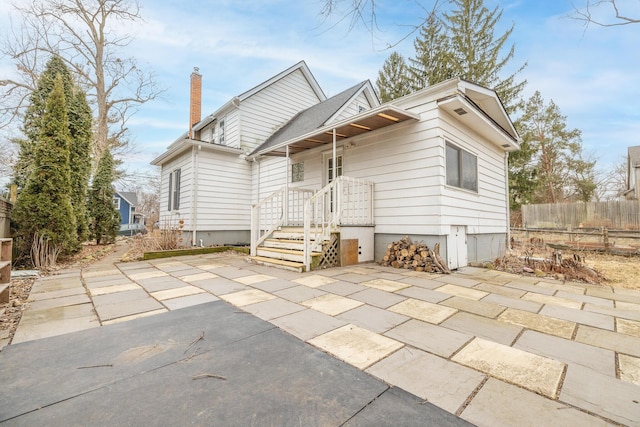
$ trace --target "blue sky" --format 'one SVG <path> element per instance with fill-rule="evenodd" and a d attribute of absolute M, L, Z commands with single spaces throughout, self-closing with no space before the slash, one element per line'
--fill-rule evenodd
<path fill-rule="evenodd" d="M 349 30 L 348 22 L 323 22 L 319 15 L 323 0 L 186 0 L 140 0 L 145 23 L 134 27 L 136 39 L 127 49 L 145 70 L 154 72 L 165 92 L 161 98 L 142 106 L 130 122 L 131 137 L 137 152 L 127 157 L 125 164 L 129 172 L 150 170 L 148 163 L 187 129 L 189 76 L 195 65 L 203 76 L 203 116 L 212 112 L 228 100 L 301 60 L 305 60 L 328 97 L 367 78 L 374 83 L 378 72 L 390 52 L 386 47 L 399 41 L 414 25 L 418 25 L 434 2 L 409 0 L 377 0 L 378 29 L 374 36 L 361 25 Z M 606 28 L 591 26 L 585 30 L 583 23 L 569 18 L 574 5 L 581 6 L 586 0 L 484 0 L 487 7 L 501 6 L 503 13 L 497 34 L 516 24 L 511 39 L 516 49 L 513 67 L 528 63 L 520 78 L 528 80 L 525 97 L 539 90 L 546 101 L 553 99 L 567 119 L 568 126 L 582 130 L 584 151 L 598 159 L 598 167 L 605 171 L 626 154 L 626 147 L 640 144 L 640 59 L 637 44 L 640 33 L 640 24 Z M 413 35 L 394 47 L 406 57 L 413 56 Z M 640 0 L 624 0 L 622 4 L 631 15 L 640 16 Z"/>

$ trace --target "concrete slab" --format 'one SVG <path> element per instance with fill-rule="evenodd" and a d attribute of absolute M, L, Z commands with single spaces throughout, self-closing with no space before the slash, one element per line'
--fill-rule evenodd
<path fill-rule="evenodd" d="M 509 308 L 500 315 L 497 320 L 515 325 L 524 327 L 528 329 L 558 336 L 564 338 L 571 339 L 576 327 L 576 323 L 537 314 L 532 313 L 525 311 Z"/>
<path fill-rule="evenodd" d="M 171 299 L 164 300 L 163 303 L 168 309 L 173 310 L 179 309 L 196 305 L 202 304 L 219 300 L 220 299 L 208 293 L 199 293 L 192 295 L 184 296 Z"/>
<path fill-rule="evenodd" d="M 299 285 L 292 287 L 273 292 L 275 295 L 293 302 L 297 303 L 317 297 L 328 293 L 317 288 L 309 287 L 305 285 Z"/>
<path fill-rule="evenodd" d="M 434 290 L 435 291 L 457 296 L 466 298 L 474 300 L 479 300 L 483 298 L 489 294 L 483 291 L 478 290 L 450 284 L 448 284 Z"/>
<path fill-rule="evenodd" d="M 523 299 L 509 297 L 499 294 L 490 294 L 481 300 L 482 301 L 497 304 L 503 306 L 531 312 L 536 313 L 540 310 L 543 304 L 531 301 L 521 300 Z"/>
<path fill-rule="evenodd" d="M 97 314 L 102 322 L 121 317 L 129 316 L 141 313 L 159 310 L 164 308 L 159 302 L 149 296 L 148 298 L 128 301 L 117 303 L 104 305 L 95 307 Z"/>
<path fill-rule="evenodd" d="M 402 282 L 389 280 L 385 279 L 373 279 L 375 280 L 370 280 L 360 283 L 365 286 L 383 291 L 390 292 L 394 292 L 410 287 L 411 285 Z"/>
<path fill-rule="evenodd" d="M 441 302 L 442 305 L 486 317 L 491 318 L 495 318 L 506 309 L 506 307 L 488 302 L 477 300 L 472 300 L 463 297 L 453 296 Z"/>
<path fill-rule="evenodd" d="M 434 303 L 438 303 L 446 299 L 451 297 L 451 295 L 446 293 L 438 292 L 429 289 L 413 286 L 403 289 L 396 292 L 396 294 L 420 300 Z"/>
<path fill-rule="evenodd" d="M 396 326 L 409 320 L 409 317 L 368 305 L 363 305 L 354 309 L 345 312 L 335 317 L 347 322 L 366 329 L 376 333 L 383 333 Z"/>
<path fill-rule="evenodd" d="M 183 287 L 159 291 L 151 293 L 151 296 L 160 301 L 168 300 L 170 299 L 188 296 L 197 294 L 205 292 L 204 290 L 198 287 L 188 285 Z"/>
<path fill-rule="evenodd" d="M 334 316 L 362 305 L 365 303 L 359 301 L 333 294 L 327 294 L 301 302 L 302 305 L 328 315 Z"/>
<path fill-rule="evenodd" d="M 487 292 L 492 294 L 496 294 L 512 298 L 517 299 L 526 293 L 524 290 L 506 287 L 502 285 L 499 285 L 487 283 L 481 283 L 472 288 L 479 290 Z"/>
<path fill-rule="evenodd" d="M 389 355 L 405 345 L 402 343 L 351 324 L 344 326 L 306 341 L 315 346 L 360 369 L 364 369 Z"/>
<path fill-rule="evenodd" d="M 322 334 L 346 325 L 348 323 L 341 320 L 316 311 L 311 309 L 308 309 L 273 319 L 270 322 L 287 332 L 305 341 Z"/>
<path fill-rule="evenodd" d="M 370 288 L 366 288 L 368 289 L 349 295 L 349 297 L 366 303 L 373 306 L 381 308 L 387 308 L 407 299 L 406 297 L 392 293 Z"/>
<path fill-rule="evenodd" d="M 636 402 L 640 402 L 640 386 L 603 375 L 578 365 L 572 365 L 568 367 L 559 400 L 626 425 L 637 425 L 640 418 L 640 405 Z"/>
<path fill-rule="evenodd" d="M 269 275 L 263 274 L 254 274 L 252 275 L 251 275 L 240 277 L 233 280 L 246 285 L 250 285 L 275 279 L 275 277 Z"/>
<path fill-rule="evenodd" d="M 628 335 L 600 329 L 588 326 L 580 325 L 576 334 L 575 341 L 580 342 L 598 347 L 612 350 L 618 352 L 640 357 L 640 338 Z"/>
<path fill-rule="evenodd" d="M 484 374 L 417 349 L 412 349 L 405 347 L 370 367 L 366 371 L 388 383 L 401 388 L 449 412 L 454 413 L 461 407 L 478 386 L 485 378 Z"/>
<path fill-rule="evenodd" d="M 511 345 L 515 339 L 522 331 L 521 327 L 480 316 L 464 312 L 459 312 L 441 324 L 441 326 L 460 332 L 488 339 L 502 344 Z"/>
<path fill-rule="evenodd" d="M 540 312 L 540 314 L 577 323 L 596 327 L 613 331 L 614 329 L 614 318 L 607 315 L 579 310 L 571 309 L 554 305 L 545 305 Z"/>
<path fill-rule="evenodd" d="M 455 355 L 451 360 L 486 373 L 496 378 L 515 384 L 553 399 L 557 398 L 558 390 L 565 368 L 565 364 L 561 362 L 479 338 L 475 338 Z"/>
<path fill-rule="evenodd" d="M 577 309 L 577 310 L 581 309 L 583 303 L 581 302 L 569 300 L 569 299 L 552 296 L 545 295 L 537 293 L 529 292 L 523 296 L 522 299 L 525 300 L 537 302 L 543 304 L 548 304 L 555 305 L 568 308 Z"/>
<path fill-rule="evenodd" d="M 640 358 L 638 357 L 630 356 L 622 354 L 618 354 L 618 361 L 619 365 L 620 379 L 640 386 Z"/>
<path fill-rule="evenodd" d="M 96 296 L 109 294 L 119 292 L 127 291 L 131 290 L 142 289 L 141 286 L 132 282 L 125 284 L 119 284 L 110 286 L 102 287 L 98 287 L 88 290 L 92 296 Z"/>
<path fill-rule="evenodd" d="M 275 296 L 260 290 L 256 289 L 248 289 L 230 294 L 221 295 L 220 298 L 238 307 L 241 307 L 252 304 L 266 301 L 277 298 Z"/>
<path fill-rule="evenodd" d="M 254 315 L 263 320 L 267 320 L 267 321 L 307 309 L 306 307 L 280 298 L 270 300 L 253 304 L 243 307 L 244 310 Z"/>
<path fill-rule="evenodd" d="M 196 286 L 206 290 L 217 296 L 231 293 L 239 291 L 248 289 L 248 287 L 229 279 L 219 277 L 214 279 L 210 279 L 194 282 L 194 286 Z"/>
<path fill-rule="evenodd" d="M 293 282 L 303 285 L 308 287 L 315 288 L 332 283 L 336 282 L 338 280 L 320 275 L 315 274 L 313 275 L 306 275 L 302 277 L 293 280 Z"/>
<path fill-rule="evenodd" d="M 395 305 L 388 308 L 390 311 L 405 315 L 416 319 L 435 324 L 439 324 L 456 313 L 458 313 L 456 309 L 441 306 L 427 302 L 410 298 Z"/>
<path fill-rule="evenodd" d="M 615 362 L 615 353 L 612 351 L 549 335 L 533 331 L 525 331 L 518 339 L 512 347 L 558 360 L 567 364 L 577 364 L 583 366 L 607 376 L 616 377 Z"/>
<path fill-rule="evenodd" d="M 472 335 L 457 332 L 446 328 L 412 319 L 386 332 L 385 335 L 391 338 L 445 358 L 449 358 L 458 350 L 472 339 Z"/>
<path fill-rule="evenodd" d="M 616 332 L 624 334 L 634 336 L 640 338 L 640 322 L 625 319 L 617 318 L 616 321 Z"/>
<path fill-rule="evenodd" d="M 610 425 L 601 419 L 587 414 L 559 402 L 551 400 L 494 378 L 490 378 L 482 387 L 478 393 L 464 410 L 460 417 L 478 426 L 503 427 L 519 426 L 524 427 L 558 426 L 604 427 Z"/>
<path fill-rule="evenodd" d="M 185 282 L 190 283 L 196 282 L 209 279 L 213 279 L 218 277 L 220 277 L 215 274 L 210 272 L 203 272 L 199 273 L 182 276 L 179 276 L 180 279 Z"/>
<path fill-rule="evenodd" d="M 322 286 L 318 288 L 318 289 L 335 294 L 344 296 L 348 296 L 357 292 L 363 291 L 369 289 L 368 287 L 353 283 L 347 282 L 340 281 Z"/>

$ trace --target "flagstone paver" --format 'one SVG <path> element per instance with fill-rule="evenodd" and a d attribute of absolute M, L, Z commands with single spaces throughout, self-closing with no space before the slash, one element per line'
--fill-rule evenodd
<path fill-rule="evenodd" d="M 502 313 L 498 318 L 498 320 L 527 328 L 533 330 L 565 338 L 571 339 L 576 327 L 576 323 L 532 313 L 525 311 L 509 308 Z"/>
<path fill-rule="evenodd" d="M 97 313 L 101 321 L 103 322 L 117 318 L 134 315 L 146 312 L 164 309 L 165 307 L 155 299 L 148 297 L 149 298 L 139 299 L 104 305 L 95 307 Z"/>
<path fill-rule="evenodd" d="M 362 273 L 352 272 L 344 274 L 333 276 L 334 279 L 338 280 L 357 284 L 375 279 L 375 277 L 368 275 L 374 271 L 367 271 L 367 273 Z"/>
<path fill-rule="evenodd" d="M 140 285 L 134 283 L 130 281 L 129 283 L 116 285 L 111 286 L 101 287 L 90 289 L 90 294 L 93 296 L 103 295 L 118 292 L 126 291 L 130 290 L 141 289 Z"/>
<path fill-rule="evenodd" d="M 452 413 L 456 413 L 482 381 L 486 378 L 484 374 L 445 359 L 417 349 L 404 347 L 367 369 L 366 371 L 388 383 L 401 388 L 419 397 Z"/>
<path fill-rule="evenodd" d="M 628 335 L 600 329 L 588 326 L 580 325 L 576 334 L 575 341 L 595 346 L 612 350 L 618 352 L 640 357 L 640 338 Z"/>
<path fill-rule="evenodd" d="M 170 310 L 174 310 L 215 301 L 220 299 L 210 294 L 204 292 L 191 295 L 183 296 L 170 299 L 163 300 L 163 304 Z"/>
<path fill-rule="evenodd" d="M 552 289 L 544 288 L 539 287 L 531 283 L 528 283 L 523 280 L 526 278 L 520 278 L 517 280 L 513 281 L 506 284 L 505 287 L 517 289 L 527 291 L 527 293 L 534 293 L 547 295 L 552 296 L 556 291 Z"/>
<path fill-rule="evenodd" d="M 362 282 L 359 284 L 366 286 L 377 289 L 382 291 L 391 292 L 395 292 L 400 290 L 406 288 L 410 287 L 411 285 L 402 282 L 383 279 L 375 279 L 364 282 Z"/>
<path fill-rule="evenodd" d="M 250 285 L 270 280 L 275 279 L 275 277 L 263 274 L 255 274 L 257 275 L 253 275 L 245 276 L 234 279 L 236 281 L 246 285 Z"/>
<path fill-rule="evenodd" d="M 442 305 L 475 314 L 490 318 L 495 318 L 506 309 L 506 307 L 488 302 L 476 300 L 472 300 L 463 297 L 453 296 L 441 302 Z"/>
<path fill-rule="evenodd" d="M 521 310 L 528 311 L 533 313 L 537 313 L 541 308 L 543 304 L 531 301 L 515 298 L 510 297 L 498 294 L 490 294 L 480 301 L 492 303 Z"/>
<path fill-rule="evenodd" d="M 256 289 L 249 289 L 233 293 L 218 296 L 222 299 L 236 306 L 241 307 L 248 305 L 257 303 L 277 298 L 276 296 L 260 290 Z"/>
<path fill-rule="evenodd" d="M 344 296 L 348 296 L 357 292 L 363 291 L 369 289 L 368 287 L 353 283 L 347 282 L 338 281 L 333 283 L 322 286 L 318 288 L 324 291 Z"/>
<path fill-rule="evenodd" d="M 441 326 L 461 332 L 495 341 L 502 344 L 510 345 L 521 332 L 523 328 L 515 325 L 465 312 L 459 312 L 443 322 Z"/>
<path fill-rule="evenodd" d="M 615 353 L 611 350 L 605 349 L 550 335 L 534 331 L 525 331 L 518 339 L 513 347 L 543 356 L 555 359 L 563 362 L 567 364 L 576 364 L 581 365 L 599 373 L 613 377 L 616 377 L 615 362 Z"/>
<path fill-rule="evenodd" d="M 567 283 L 551 282 L 540 281 L 535 284 L 539 287 L 553 290 L 582 295 L 585 293 L 585 287 L 581 285 L 575 285 Z M 557 292 L 555 294 L 557 297 Z"/>
<path fill-rule="evenodd" d="M 191 283 L 203 280 L 216 278 L 220 276 L 210 272 L 199 272 L 201 273 L 192 274 L 184 276 L 180 276 L 179 278 L 184 281 L 187 282 Z"/>
<path fill-rule="evenodd" d="M 281 298 L 277 298 L 265 301 L 245 306 L 242 309 L 262 319 L 267 321 L 307 309 L 307 307 L 291 302 Z"/>
<path fill-rule="evenodd" d="M 555 360 L 479 338 L 475 338 L 455 355 L 452 360 L 495 377 L 515 384 L 554 399 L 557 397 L 558 389 L 565 367 L 564 363 Z"/>
<path fill-rule="evenodd" d="M 33 311 L 46 310 L 51 308 L 60 307 L 65 307 L 89 303 L 91 303 L 91 301 L 87 294 L 85 293 L 50 299 L 43 299 L 27 303 L 29 311 Z"/>
<path fill-rule="evenodd" d="M 239 291 L 248 289 L 248 287 L 232 280 L 221 277 L 219 277 L 212 279 L 208 279 L 200 281 L 194 282 L 193 285 L 206 290 L 217 296 L 221 295 L 228 294 Z"/>
<path fill-rule="evenodd" d="M 560 297 L 571 300 L 595 304 L 607 307 L 613 307 L 613 301 L 606 299 L 587 295 L 577 294 L 569 292 L 563 291 L 558 291 L 554 296 Z"/>
<path fill-rule="evenodd" d="M 538 302 L 544 304 L 550 304 L 564 307 L 569 308 L 577 309 L 581 309 L 583 303 L 578 301 L 573 301 L 569 299 L 535 293 L 529 292 L 522 297 L 523 300 Z"/>
<path fill-rule="evenodd" d="M 309 287 L 305 285 L 299 285 L 294 287 L 286 288 L 273 293 L 278 296 L 286 299 L 290 301 L 298 303 L 323 295 L 328 293 L 318 288 Z"/>
<path fill-rule="evenodd" d="M 178 279 L 171 276 L 165 276 L 156 278 L 142 279 L 135 282 L 140 285 L 144 288 L 149 292 L 155 292 L 169 289 L 173 289 L 185 286 L 186 283 Z"/>
<path fill-rule="evenodd" d="M 524 427 L 557 426 L 604 427 L 610 424 L 601 419 L 582 412 L 559 402 L 546 398 L 534 393 L 496 379 L 490 378 L 482 387 L 478 393 L 464 410 L 460 416 L 464 419 L 478 426 L 495 427 L 510 427 L 515 426 Z"/>
<path fill-rule="evenodd" d="M 631 310 L 626 310 L 614 308 L 600 306 L 595 304 L 585 303 L 583 310 L 586 311 L 604 314 L 614 316 L 617 318 L 622 318 L 631 320 L 640 321 L 640 312 L 635 311 Z"/>
<path fill-rule="evenodd" d="M 438 303 L 451 297 L 451 294 L 449 294 L 428 289 L 414 286 L 408 288 L 397 291 L 396 294 L 421 300 L 434 303 Z"/>
<path fill-rule="evenodd" d="M 479 290 L 512 298 L 518 299 L 527 292 L 524 290 L 506 287 L 505 286 L 486 283 L 481 283 L 472 288 Z"/>
<path fill-rule="evenodd" d="M 365 304 L 363 302 L 332 294 L 327 294 L 312 299 L 301 302 L 302 305 L 328 315 L 334 316 Z"/>
<path fill-rule="evenodd" d="M 480 283 L 480 281 L 472 278 L 455 275 L 436 275 L 434 280 L 442 282 L 453 285 L 464 287 L 471 287 L 475 286 Z"/>
<path fill-rule="evenodd" d="M 618 318 L 616 321 L 616 332 L 637 337 L 640 337 L 640 322 L 625 319 Z"/>
<path fill-rule="evenodd" d="M 120 317 L 109 320 L 103 321 L 101 325 L 106 325 L 115 324 L 137 319 L 167 312 L 168 311 L 165 307 L 158 309 L 154 310 Z"/>
<path fill-rule="evenodd" d="M 427 289 L 434 289 L 442 286 L 442 282 L 440 282 L 427 278 L 423 277 L 407 276 L 402 277 L 404 278 L 395 279 L 391 279 L 398 281 L 414 286 Z"/>
<path fill-rule="evenodd" d="M 569 365 L 567 371 L 559 398 L 563 402 L 568 403 L 626 425 L 637 425 L 640 418 L 640 386 L 603 375 L 578 365 Z"/>
<path fill-rule="evenodd" d="M 456 313 L 458 310 L 410 298 L 393 306 L 388 308 L 391 311 L 411 317 L 416 319 L 435 324 L 439 324 Z"/>
<path fill-rule="evenodd" d="M 93 296 L 93 302 L 97 309 L 98 308 L 108 305 L 115 304 L 137 300 L 147 299 L 151 299 L 145 290 L 141 288 L 136 289 L 128 290 L 120 292 L 99 295 Z"/>
<path fill-rule="evenodd" d="M 483 298 L 489 294 L 483 291 L 478 290 L 450 284 L 448 284 L 434 290 L 435 291 L 453 295 L 470 299 L 475 300 L 479 300 Z"/>
<path fill-rule="evenodd" d="M 621 301 L 616 301 L 615 306 L 619 309 L 636 311 L 640 312 L 640 304 Z"/>
<path fill-rule="evenodd" d="M 368 305 L 362 305 L 358 307 L 340 314 L 336 317 L 345 321 L 369 330 L 376 333 L 383 333 L 396 326 L 409 320 L 409 317 L 372 306 Z"/>
<path fill-rule="evenodd" d="M 338 358 L 360 369 L 364 369 L 376 362 L 380 360 L 404 346 L 402 343 L 351 324 L 348 324 L 344 326 L 308 340 L 307 342 L 332 354 Z"/>
<path fill-rule="evenodd" d="M 431 353 L 447 358 L 451 357 L 454 353 L 471 340 L 474 336 L 454 331 L 435 325 L 417 320 L 413 319 L 386 332 L 385 335 Z"/>
<path fill-rule="evenodd" d="M 378 289 L 368 288 L 368 289 L 349 295 L 350 298 L 355 299 L 380 308 L 387 308 L 407 299 L 406 297 L 392 293 L 379 290 Z"/>
<path fill-rule="evenodd" d="M 347 322 L 310 309 L 301 311 L 273 319 L 271 322 L 275 325 L 295 336 L 305 341 L 322 334 L 347 324 Z"/>
<path fill-rule="evenodd" d="M 614 318 L 611 316 L 595 313 L 586 312 L 581 310 L 576 310 L 554 305 L 545 305 L 539 313 L 543 315 L 566 320 L 613 331 L 614 329 Z"/>
<path fill-rule="evenodd" d="M 150 271 L 141 272 L 137 272 L 128 274 L 128 275 L 131 279 L 136 281 L 144 279 L 148 279 L 168 276 L 168 274 L 162 271 L 156 270 L 154 269 Z"/>
<path fill-rule="evenodd" d="M 315 274 L 316 275 L 306 275 L 292 281 L 302 285 L 307 286 L 312 288 L 316 288 L 328 284 L 333 283 L 337 281 L 337 279 L 335 279 Z"/>
<path fill-rule="evenodd" d="M 30 301 L 37 301 L 65 297 L 69 296 L 86 294 L 86 290 L 81 286 L 74 286 L 74 287 L 52 291 L 39 292 L 35 293 L 30 293 L 29 298 Z"/>

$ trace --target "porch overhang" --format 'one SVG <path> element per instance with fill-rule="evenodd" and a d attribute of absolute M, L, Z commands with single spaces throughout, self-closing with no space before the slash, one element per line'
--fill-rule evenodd
<path fill-rule="evenodd" d="M 333 143 L 333 134 L 335 129 L 336 141 L 340 141 L 408 121 L 416 121 L 420 119 L 418 115 L 393 105 L 385 104 L 332 124 L 326 125 L 307 133 L 252 153 L 249 159 L 261 156 L 278 156 L 283 157 L 287 155 L 287 146 L 290 155 L 320 146 Z"/>
<path fill-rule="evenodd" d="M 507 129 L 497 123 L 494 119 L 467 97 L 457 92 L 456 94 L 448 96 L 437 101 L 438 107 L 469 127 L 477 132 L 491 142 L 506 151 L 514 151 L 519 150 L 519 138 L 517 132 L 513 126 Z"/>

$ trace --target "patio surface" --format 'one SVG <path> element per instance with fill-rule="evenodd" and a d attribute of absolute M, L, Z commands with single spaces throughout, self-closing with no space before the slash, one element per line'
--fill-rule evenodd
<path fill-rule="evenodd" d="M 640 426 L 640 292 L 528 277 L 469 267 L 450 275 L 429 274 L 378 266 L 372 263 L 300 274 L 247 263 L 246 257 L 229 253 L 114 264 L 109 259 L 84 270 L 66 271 L 36 281 L 31 292 L 31 302 L 24 313 L 12 343 L 2 353 L 29 341 L 123 322 L 208 303 L 213 307 L 232 305 L 236 311 L 249 313 L 306 343 L 390 385 L 402 390 L 479 426 L 604 425 Z M 0 367 L 7 370 L 5 354 L 0 354 Z"/>

